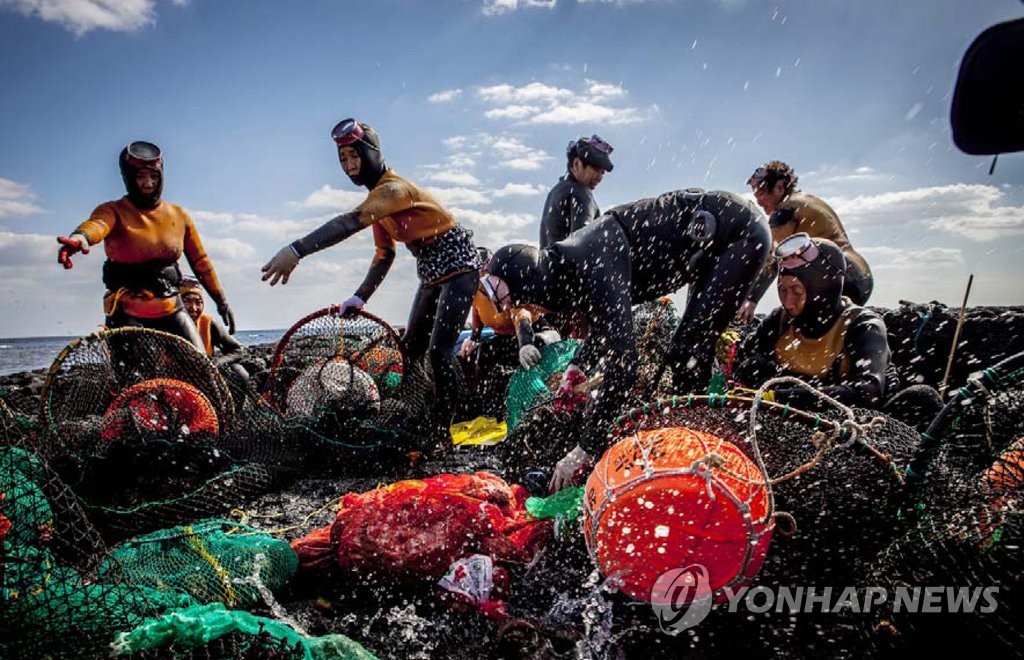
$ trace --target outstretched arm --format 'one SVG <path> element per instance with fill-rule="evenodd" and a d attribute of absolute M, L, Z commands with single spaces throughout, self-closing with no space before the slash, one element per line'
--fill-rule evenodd
<path fill-rule="evenodd" d="M 355 210 L 332 218 L 306 236 L 279 250 L 277 254 L 262 267 L 262 281 L 270 280 L 270 285 L 274 286 L 279 282 L 287 284 L 289 277 L 301 258 L 336 244 L 346 239 L 364 227 L 359 220 L 360 212 Z"/>

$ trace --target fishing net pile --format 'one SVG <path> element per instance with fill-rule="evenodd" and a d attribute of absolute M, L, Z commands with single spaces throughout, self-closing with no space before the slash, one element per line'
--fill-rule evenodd
<path fill-rule="evenodd" d="M 192 657 L 235 658 L 312 657 L 307 648 L 322 641 L 308 639 L 279 622 L 224 608 L 272 604 L 271 590 L 279 589 L 295 570 L 296 557 L 287 544 L 226 521 L 207 521 L 138 538 L 109 551 L 71 492 L 43 461 L 22 448 L 0 447 L 0 588 L 0 654 L 4 657 L 94 658 L 140 651 L 139 657 Z M 369 657 L 347 638 L 334 645 L 338 653 L 317 656 L 325 658 Z M 279 655 L 299 649 L 300 654 Z"/>
<path fill-rule="evenodd" d="M 926 304 L 904 303 L 899 309 L 881 310 L 888 331 L 892 360 L 904 385 L 925 384 L 938 388 L 942 384 L 957 325 L 959 310 L 948 308 L 937 301 Z M 968 309 L 960 335 L 949 382 L 956 387 L 963 383 L 969 374 L 1024 350 L 1024 317 L 1019 308 L 980 307 Z"/>
<path fill-rule="evenodd" d="M 119 538 L 227 512 L 240 500 L 268 489 L 301 460 L 285 422 L 250 389 L 232 396 L 214 363 L 178 336 L 142 328 L 122 328 L 94 334 L 74 341 L 63 350 L 52 365 L 41 393 L 41 429 L 32 442 L 32 449 L 60 474 L 81 500 L 89 516 L 108 538 Z"/>
<path fill-rule="evenodd" d="M 339 306 L 331 306 L 308 315 L 294 324 L 281 339 L 272 358 L 266 397 L 299 431 L 309 450 L 327 459 L 333 458 L 352 464 L 423 447 L 430 425 L 433 391 L 427 367 L 424 363 L 406 364 L 399 337 L 387 323 L 361 309 L 341 316 Z"/>
<path fill-rule="evenodd" d="M 1020 354 L 985 370 L 954 394 L 945 412 L 929 429 L 921 448 L 923 460 L 914 464 L 916 480 L 909 484 L 903 507 L 909 524 L 880 554 L 873 566 L 869 583 L 889 590 L 890 598 L 870 621 L 869 639 L 880 649 L 932 649 L 951 634 L 981 652 L 996 652 L 1024 645 L 1024 632 L 1019 624 L 1024 613 L 1024 559 L 1020 550 L 1024 537 L 1024 356 Z M 909 598 L 923 598 L 923 588 L 939 591 L 940 611 L 924 614 L 896 606 L 894 594 L 902 587 Z"/>

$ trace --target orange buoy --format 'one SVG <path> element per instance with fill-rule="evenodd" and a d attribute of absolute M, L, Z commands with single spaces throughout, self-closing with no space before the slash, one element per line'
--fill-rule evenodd
<path fill-rule="evenodd" d="M 353 358 L 353 364 L 363 370 L 376 379 L 381 376 L 385 376 L 390 373 L 402 374 L 403 370 L 403 358 L 401 352 L 393 348 L 381 346 L 374 346 L 364 353 L 358 354 Z"/>
<path fill-rule="evenodd" d="M 101 439 L 108 441 L 114 440 L 126 431 L 133 430 L 146 433 L 171 434 L 204 432 L 215 434 L 219 433 L 219 421 L 215 410 L 205 395 L 198 389 L 187 382 L 168 378 L 156 378 L 140 382 L 122 391 L 108 407 L 104 415 L 101 430 Z"/>
<path fill-rule="evenodd" d="M 658 603 L 665 597 L 651 592 L 659 577 L 669 571 L 699 564 L 706 568 L 709 591 L 721 602 L 724 587 L 738 588 L 752 579 L 760 569 L 768 549 L 772 530 L 769 492 L 759 467 L 731 443 L 706 432 L 676 427 L 641 431 L 614 444 L 601 458 L 586 483 L 584 503 L 584 531 L 588 548 L 603 575 L 618 579 L 620 591 L 636 599 Z"/>
<path fill-rule="evenodd" d="M 989 469 L 982 475 L 982 488 L 986 493 L 998 496 L 1018 492 L 1024 493 L 1024 437 L 1020 437 L 1004 450 Z"/>
<path fill-rule="evenodd" d="M 1004 523 L 1008 513 L 1018 510 L 1021 498 L 1024 498 L 1024 437 L 1020 437 L 1004 450 L 991 466 L 982 475 L 980 481 L 983 504 L 976 512 L 976 522 L 975 529 L 983 546 L 995 540 L 997 532 Z"/>

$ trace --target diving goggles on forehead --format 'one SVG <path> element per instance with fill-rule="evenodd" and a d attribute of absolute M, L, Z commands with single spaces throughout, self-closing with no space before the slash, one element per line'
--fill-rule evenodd
<path fill-rule="evenodd" d="M 793 269 L 813 262 L 818 258 L 820 251 L 818 247 L 807 233 L 801 232 L 792 235 L 783 240 L 775 249 L 775 256 L 782 269 Z"/>
<path fill-rule="evenodd" d="M 137 141 L 129 144 L 126 148 L 126 159 L 129 164 L 137 168 L 149 168 L 160 169 L 162 166 L 162 153 L 160 149 L 157 145 L 143 141 Z"/>
<path fill-rule="evenodd" d="M 377 148 L 365 139 L 365 133 L 361 125 L 354 118 L 349 118 L 338 123 L 331 131 L 331 137 L 339 147 L 352 145 L 356 142 L 361 142 L 372 148 Z"/>
<path fill-rule="evenodd" d="M 510 296 L 508 285 L 502 279 L 491 275 L 487 275 L 479 279 L 487 298 L 500 307 L 504 303 L 508 303 Z"/>
<path fill-rule="evenodd" d="M 589 137 L 580 138 L 578 141 L 570 142 L 568 147 L 571 148 L 581 145 L 591 147 L 600 152 L 609 155 L 613 152 L 614 148 L 608 143 L 595 134 Z"/>

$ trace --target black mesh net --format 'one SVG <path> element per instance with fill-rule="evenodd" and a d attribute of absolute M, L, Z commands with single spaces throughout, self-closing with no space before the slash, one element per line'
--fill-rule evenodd
<path fill-rule="evenodd" d="M 1024 435 L 1024 370 L 996 366 L 981 372 L 973 382 L 955 393 L 949 405 L 951 412 L 935 421 L 929 431 L 934 455 L 927 464 L 920 483 L 911 484 L 902 507 L 908 524 L 881 553 L 871 568 L 869 583 L 887 589 L 891 595 L 902 589 L 906 599 L 921 598 L 923 589 L 939 590 L 939 610 L 925 615 L 905 605 L 898 607 L 893 596 L 871 620 L 865 634 L 880 650 L 939 649 L 941 640 L 954 636 L 981 652 L 1005 652 L 1024 644 L 1024 630 L 1020 625 L 1024 604 L 1021 576 L 1024 560 L 1020 550 L 1024 537 L 1024 440 L 1019 439 Z M 1008 361 L 1020 364 L 1019 356 Z M 979 596 L 988 589 L 988 599 Z"/>
<path fill-rule="evenodd" d="M 122 328 L 78 339 L 62 351 L 51 368 L 41 393 L 43 428 L 33 446 L 73 489 L 96 524 L 110 540 L 215 515 L 225 515 L 241 499 L 263 491 L 297 465 L 301 457 L 283 420 L 250 390 L 241 390 L 233 397 L 213 362 L 177 336 L 141 328 Z"/>
<path fill-rule="evenodd" d="M 383 459 L 396 459 L 409 451 L 423 449 L 427 443 L 431 427 L 430 413 L 433 401 L 433 387 L 428 368 L 423 363 L 407 364 L 402 351 L 402 345 L 395 331 L 383 321 L 361 310 L 345 316 L 340 315 L 336 305 L 306 316 L 291 327 L 281 339 L 274 353 L 266 396 L 285 417 L 296 432 L 308 455 L 323 465 L 334 467 L 357 467 Z"/>

